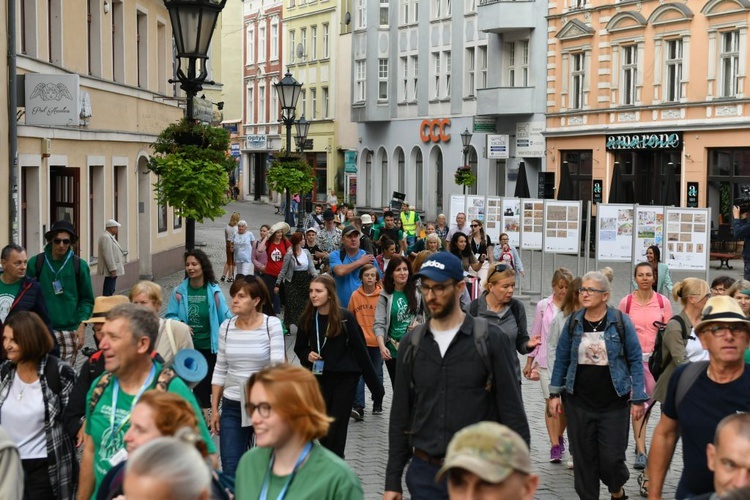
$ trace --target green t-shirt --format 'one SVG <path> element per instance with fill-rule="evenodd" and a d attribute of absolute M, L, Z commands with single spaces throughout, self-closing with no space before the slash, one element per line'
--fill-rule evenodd
<path fill-rule="evenodd" d="M 22 280 L 10 285 L 6 284 L 0 278 L 0 322 L 4 322 L 16 297 L 19 293 Z"/>
<path fill-rule="evenodd" d="M 193 332 L 193 344 L 196 349 L 200 349 L 207 350 L 211 349 L 211 337 L 207 288 L 205 285 L 198 288 L 194 288 L 188 284 L 188 308 L 187 323 Z"/>
<path fill-rule="evenodd" d="M 408 303 L 405 293 L 395 290 L 393 291 L 390 320 L 388 335 L 398 343 L 401 339 L 405 334 L 409 326 L 413 321 L 416 315 L 409 311 Z M 391 341 L 387 345 L 392 357 L 396 358 L 397 354 L 397 350 Z"/>
<path fill-rule="evenodd" d="M 748 348 L 745 353 L 744 357 L 745 363 L 750 364 L 750 348 Z"/>
<path fill-rule="evenodd" d="M 125 394 L 120 387 L 118 395 L 115 422 L 115 433 L 113 437 L 110 418 L 112 413 L 113 393 L 115 382 L 113 378 L 103 392 L 92 415 L 89 407 L 92 394 L 100 377 L 92 383 L 86 398 L 86 425 L 85 432 L 93 440 L 94 448 L 94 468 L 96 485 L 92 499 L 96 497 L 98 488 L 107 472 L 111 469 L 112 465 L 109 461 L 119 450 L 125 449 L 124 436 L 130 426 L 129 416 L 133 406 L 134 395 Z M 209 453 L 216 453 L 216 448 L 204 420 L 202 412 L 192 393 L 182 380 L 176 377 L 169 383 L 168 392 L 180 395 L 191 404 L 197 417 L 202 438 L 206 442 Z M 156 385 L 161 366 L 156 362 L 156 375 L 151 386 L 152 390 Z"/>
<path fill-rule="evenodd" d="M 362 486 L 358 478 L 345 462 L 339 457 L 315 441 L 309 456 L 296 473 L 287 490 L 286 498 L 298 500 L 356 500 L 365 499 Z M 236 476 L 236 500 L 257 500 L 260 496 L 272 449 L 257 447 L 245 452 L 239 463 Z M 286 483 L 288 476 L 277 476 L 271 473 L 267 498 L 276 499 Z"/>

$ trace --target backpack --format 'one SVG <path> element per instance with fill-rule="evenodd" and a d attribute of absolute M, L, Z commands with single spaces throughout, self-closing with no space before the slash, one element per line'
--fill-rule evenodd
<path fill-rule="evenodd" d="M 668 361 L 667 357 L 671 357 L 670 353 L 665 353 L 663 347 L 663 337 L 665 332 L 666 324 L 664 326 L 660 326 L 655 340 L 654 349 L 648 360 L 648 367 L 655 381 L 657 381 L 663 372 Z M 683 340 L 687 340 L 689 333 L 682 317 L 678 314 L 673 316 L 671 320 L 675 320 L 680 324 Z"/>
<path fill-rule="evenodd" d="M 520 324 L 521 308 L 522 306 L 519 300 L 511 300 L 509 305 L 511 313 L 513 315 L 518 327 Z M 478 309 L 479 307 L 477 299 L 471 301 L 469 305 L 469 313 L 472 317 L 477 318 L 478 316 Z"/>
<path fill-rule="evenodd" d="M 62 384 L 59 371 L 59 361 L 57 357 L 48 354 L 44 373 L 47 385 L 55 395 L 60 395 L 62 388 Z M 5 378 L 9 375 L 12 368 L 13 367 L 11 363 L 3 363 L 0 369 L 0 378 Z"/>
<path fill-rule="evenodd" d="M 675 397 L 675 411 L 677 411 L 684 397 L 700 375 L 707 370 L 710 361 L 699 361 L 697 362 L 689 362 L 688 365 L 680 375 L 677 382 Z"/>
<path fill-rule="evenodd" d="M 494 385 L 494 372 L 493 372 L 489 346 L 489 326 L 488 321 L 484 318 L 478 317 L 474 317 L 474 325 L 472 329 L 473 336 L 476 348 L 488 374 L 484 389 L 488 392 L 492 392 Z M 414 361 L 419 348 L 419 345 L 428 328 L 428 323 L 424 323 L 419 325 L 411 332 L 410 341 L 403 355 L 403 361 L 407 366 L 407 370 L 411 373 L 410 384 L 410 388 L 414 390 Z"/>
<path fill-rule="evenodd" d="M 94 388 L 89 403 L 89 413 L 93 413 L 105 390 L 111 381 L 112 377 L 112 372 L 105 372 L 99 379 Z M 162 368 L 157 377 L 157 383 L 154 390 L 166 393 L 171 382 L 174 378 L 179 378 L 173 370 L 168 368 Z"/>
<path fill-rule="evenodd" d="M 79 256 L 73 253 L 72 257 L 72 261 L 78 290 L 82 289 L 81 282 L 81 260 Z M 36 256 L 38 257 L 35 262 L 35 277 L 39 280 L 46 258 L 46 254 L 42 252 Z"/>

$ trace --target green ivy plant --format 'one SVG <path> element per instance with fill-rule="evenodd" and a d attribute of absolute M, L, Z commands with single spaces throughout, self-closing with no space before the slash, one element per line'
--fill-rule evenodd
<path fill-rule="evenodd" d="M 213 220 L 225 213 L 223 207 L 226 202 L 225 194 L 228 184 L 228 173 L 236 167 L 236 160 L 228 154 L 229 146 L 229 133 L 224 129 L 204 124 L 197 124 L 184 119 L 163 130 L 152 146 L 155 153 L 149 160 L 148 168 L 158 176 L 155 184 L 156 198 L 159 204 L 173 207 L 177 215 L 202 222 L 206 218 Z"/>

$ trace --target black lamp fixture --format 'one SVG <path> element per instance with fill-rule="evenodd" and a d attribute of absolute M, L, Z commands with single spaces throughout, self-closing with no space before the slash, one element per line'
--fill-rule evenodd
<path fill-rule="evenodd" d="M 285 158 L 289 159 L 291 155 L 292 139 L 292 135 L 291 131 L 292 127 L 295 123 L 296 105 L 301 94 L 302 84 L 295 79 L 293 77 L 288 69 L 283 79 L 274 84 L 282 110 L 281 122 L 285 125 L 286 131 L 286 151 Z M 288 188 L 286 194 L 285 217 L 285 222 L 291 227 L 293 224 L 291 212 L 291 195 Z"/>
<path fill-rule="evenodd" d="M 307 120 L 303 114 L 299 119 L 295 121 L 295 126 L 297 134 L 295 137 L 295 141 L 298 153 L 304 153 L 307 137 L 311 123 L 311 122 Z M 298 206 L 297 227 L 298 232 L 303 230 L 303 222 L 305 214 L 304 208 L 306 201 L 306 196 L 302 196 Z"/>
<path fill-rule="evenodd" d="M 180 87 L 186 94 L 187 99 L 186 116 L 189 121 L 194 121 L 194 98 L 202 89 L 202 85 L 207 82 L 207 71 L 205 62 L 208 58 L 208 51 L 218 17 L 225 5 L 227 0 L 164 0 L 164 4 L 169 12 L 177 58 L 176 80 L 170 78 L 169 83 L 180 83 Z M 186 250 L 192 250 L 195 246 L 195 219 L 186 218 Z M 187 64 L 187 74 L 183 68 L 183 58 Z M 198 60 L 203 61 L 198 72 Z"/>
<path fill-rule="evenodd" d="M 465 131 L 460 134 L 461 139 L 463 147 L 463 166 L 467 166 L 468 160 L 468 153 L 469 153 L 472 136 L 473 134 L 466 127 Z M 466 194 L 466 186 L 463 186 L 463 194 Z"/>

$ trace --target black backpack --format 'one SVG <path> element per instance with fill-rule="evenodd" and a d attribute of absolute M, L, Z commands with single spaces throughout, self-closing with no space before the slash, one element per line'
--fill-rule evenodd
<path fill-rule="evenodd" d="M 71 258 L 73 266 L 78 290 L 80 291 L 81 287 L 81 260 L 79 256 L 74 253 Z M 46 258 L 45 252 L 40 252 L 42 253 L 38 254 L 35 262 L 35 277 L 39 282 L 41 274 Z"/>
<path fill-rule="evenodd" d="M 653 351 L 648 361 L 649 370 L 654 378 L 654 380 L 658 380 L 668 363 L 668 358 L 672 357 L 667 351 L 665 354 L 663 347 L 663 338 L 667 324 L 659 324 L 655 323 L 659 329 L 656 337 Z M 689 334 L 685 323 L 682 317 L 679 314 L 672 317 L 672 320 L 676 320 L 680 324 L 683 340 L 687 339 Z"/>

